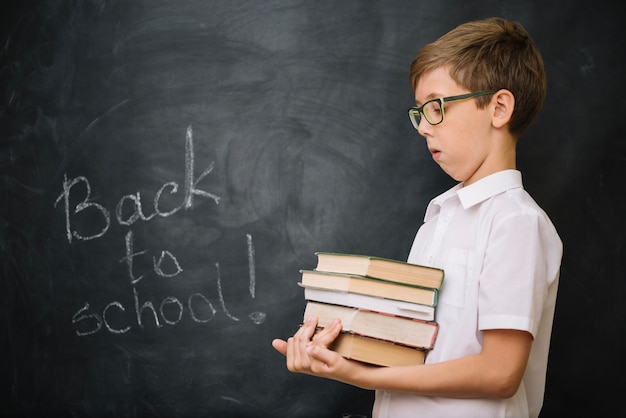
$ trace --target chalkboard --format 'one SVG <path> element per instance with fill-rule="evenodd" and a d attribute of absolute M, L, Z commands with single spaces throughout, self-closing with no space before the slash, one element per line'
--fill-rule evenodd
<path fill-rule="evenodd" d="M 302 317 L 304 303 L 298 270 L 315 266 L 315 251 L 355 252 L 404 259 L 430 199 L 453 184 L 430 159 L 405 113 L 412 101 L 407 68 L 419 48 L 463 21 L 497 15 L 518 20 L 529 30 L 543 51 L 550 86 L 544 109 L 520 143 L 519 160 L 527 188 L 551 216 L 564 242 L 565 250 L 543 416 L 601 416 L 626 412 L 622 403 L 605 395 L 626 390 L 618 374 L 623 368 L 626 287 L 619 263 L 624 256 L 624 143 L 626 103 L 621 10 L 585 2 L 445 1 L 435 2 L 369 1 L 145 1 L 26 1 L 2 8 L 0 159 L 1 332 L 2 414 L 11 416 L 226 417 L 370 417 L 373 393 L 346 385 L 287 372 L 283 358 L 270 347 L 272 338 L 292 335 Z"/>

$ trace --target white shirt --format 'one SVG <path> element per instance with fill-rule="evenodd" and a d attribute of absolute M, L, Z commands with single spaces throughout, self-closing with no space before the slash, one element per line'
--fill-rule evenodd
<path fill-rule="evenodd" d="M 549 344 L 554 313 L 562 252 L 562 244 L 552 223 L 544 212 L 523 188 L 521 174 L 518 170 L 506 170 L 489 176 L 467 187 L 460 184 L 432 200 L 427 208 L 424 223 L 418 231 L 408 258 L 409 262 L 442 268 L 445 274 L 436 309 L 436 319 L 440 328 L 434 348 L 427 356 L 426 363 L 436 363 L 481 352 L 483 329 L 512 329 L 528 331 L 534 339 L 526 371 L 518 392 L 510 399 L 458 399 L 424 396 L 407 393 L 377 391 L 374 412 L 374 418 L 428 417 L 445 418 L 537 417 L 543 403 Z"/>

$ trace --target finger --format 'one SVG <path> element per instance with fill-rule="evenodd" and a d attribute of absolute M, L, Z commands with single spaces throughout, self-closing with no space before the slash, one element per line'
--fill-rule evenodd
<path fill-rule="evenodd" d="M 317 321 L 317 317 L 311 317 L 304 321 L 304 322 L 297 332 L 293 335 L 292 355 L 296 368 L 307 368 L 310 363 L 306 351 L 306 347 L 311 344 L 311 339 L 315 332 Z"/>
<path fill-rule="evenodd" d="M 292 371 L 292 372 L 297 370 L 295 370 L 294 361 L 295 357 L 294 342 L 294 337 L 290 337 L 287 339 L 286 360 L 288 370 Z"/>
<path fill-rule="evenodd" d="M 322 374 L 330 372 L 336 368 L 338 364 L 342 359 L 342 356 L 326 347 L 318 345 L 312 345 L 308 347 L 307 352 L 311 361 L 311 367 L 310 365 L 311 372 L 318 374 Z"/>
<path fill-rule="evenodd" d="M 306 351 L 307 349 L 307 345 L 302 345 L 294 339 L 290 338 L 288 342 L 287 361 L 287 366 L 289 370 L 293 372 L 306 373 L 310 373 L 311 360 L 309 356 Z"/>
<path fill-rule="evenodd" d="M 315 332 L 317 324 L 317 317 L 314 316 L 306 319 L 300 328 L 288 342 L 288 348 L 287 352 L 288 360 L 288 368 L 292 371 L 304 372 L 306 373 L 310 372 L 310 367 L 311 361 L 306 351 L 307 347 L 312 344 L 311 339 Z"/>
<path fill-rule="evenodd" d="M 317 317 L 313 316 L 307 318 L 299 329 L 294 336 L 294 337 L 308 341 L 310 341 L 315 332 L 318 322 Z"/>
<path fill-rule="evenodd" d="M 326 327 L 314 335 L 312 339 L 314 344 L 318 344 L 326 347 L 332 343 L 338 336 L 342 329 L 342 325 L 340 319 L 334 319 L 328 323 Z"/>
<path fill-rule="evenodd" d="M 312 342 L 307 349 L 307 354 L 311 363 L 310 368 L 313 373 L 318 373 L 322 374 L 331 371 L 339 361 L 340 362 L 342 357 L 337 353 L 327 348 L 338 336 L 342 329 L 342 322 L 338 319 L 332 319 L 326 326 L 326 327 L 313 336 Z"/>
<path fill-rule="evenodd" d="M 291 346 L 292 350 L 291 352 L 293 363 L 292 363 L 295 370 L 300 371 L 307 371 L 310 366 L 310 359 L 306 351 L 307 347 L 312 343 L 309 336 L 310 332 L 306 329 L 297 332 L 294 336 Z"/>
<path fill-rule="evenodd" d="M 272 342 L 272 346 L 279 352 L 284 355 L 288 354 L 287 353 L 287 342 L 283 340 L 279 339 L 274 339 Z"/>

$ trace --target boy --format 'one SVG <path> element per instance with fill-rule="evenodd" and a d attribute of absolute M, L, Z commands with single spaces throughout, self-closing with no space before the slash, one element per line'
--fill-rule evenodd
<path fill-rule="evenodd" d="M 520 173 L 516 169 L 516 143 L 539 110 L 545 97 L 546 81 L 542 58 L 533 41 L 521 25 L 498 17 L 461 25 L 421 50 L 412 63 L 410 78 L 417 106 L 409 110 L 410 120 L 423 137 L 435 162 L 459 184 L 431 201 L 408 257 L 409 262 L 444 268 L 445 277 L 437 308 L 437 318 L 440 330 L 434 349 L 428 353 L 426 364 L 401 367 L 374 367 L 346 359 L 326 348 L 341 331 L 341 323 L 336 320 L 313 338 L 317 319 L 311 317 L 288 341 L 274 340 L 273 347 L 285 355 L 288 370 L 337 380 L 360 387 L 376 390 L 373 417 L 538 417 L 543 401 L 548 353 L 562 251 L 562 244 L 550 220 L 523 188 Z"/>

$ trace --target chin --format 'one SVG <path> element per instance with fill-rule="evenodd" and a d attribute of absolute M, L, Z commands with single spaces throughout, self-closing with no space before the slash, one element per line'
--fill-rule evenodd
<path fill-rule="evenodd" d="M 449 171 L 442 167 L 443 171 L 450 177 L 454 180 L 458 182 L 463 182 L 467 180 L 468 178 L 468 176 L 464 176 L 453 173 Z"/>

